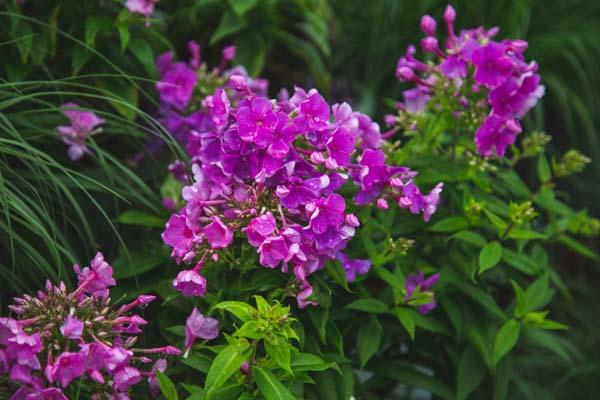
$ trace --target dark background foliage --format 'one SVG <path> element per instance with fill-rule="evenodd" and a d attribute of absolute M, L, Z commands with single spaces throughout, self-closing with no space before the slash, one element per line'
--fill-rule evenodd
<path fill-rule="evenodd" d="M 218 63 L 222 46 L 234 43 L 238 48 L 236 62 L 246 65 L 251 74 L 269 77 L 272 95 L 281 87 L 317 85 L 332 100 L 345 100 L 381 121 L 403 89 L 394 76 L 395 63 L 408 44 L 417 44 L 421 36 L 418 28 L 420 16 L 428 12 L 440 22 L 445 1 L 255 0 L 248 9 L 237 7 L 235 1 L 198 0 L 160 1 L 153 30 L 146 29 L 140 20 L 122 16 L 120 2 L 90 0 L 48 1 L 29 0 L 18 17 L 12 0 L 0 5 L 0 210 L 0 277 L 9 284 L 1 287 L 2 308 L 14 294 L 39 288 L 46 277 L 69 280 L 70 264 L 88 260 L 99 247 L 111 259 L 137 259 L 121 276 L 133 288 L 142 291 L 132 265 L 156 267 L 166 257 L 154 230 L 129 229 L 126 218 L 118 218 L 132 203 L 166 216 L 166 212 L 158 208 L 159 196 L 155 191 L 164 177 L 153 172 L 164 171 L 170 155 L 148 155 L 139 167 L 123 159 L 146 148 L 148 136 L 167 137 L 152 116 L 122 105 L 124 101 L 149 111 L 155 104 L 152 79 L 156 78 L 153 63 L 158 54 L 172 47 L 185 60 L 187 40 L 199 40 L 210 66 Z M 589 208 L 591 216 L 600 214 L 600 115 L 597 110 L 600 103 L 600 2 L 591 0 L 494 0 L 453 1 L 458 15 L 457 26 L 499 25 L 502 37 L 523 38 L 529 41 L 528 58 L 537 60 L 548 93 L 525 123 L 529 129 L 543 130 L 552 136 L 551 153 L 560 154 L 569 148 L 577 148 L 594 160 L 584 172 L 558 185 L 560 198 L 576 207 Z M 600 369 L 600 293 L 595 289 L 600 282 L 598 264 L 558 248 L 553 255 L 555 266 L 572 292 L 572 300 L 555 300 L 556 319 L 573 325 L 570 335 L 584 356 L 566 372 L 561 364 L 547 375 L 531 374 L 539 385 L 562 379 L 560 398 L 588 397 L 597 389 Z M 53 128 L 63 122 L 55 105 L 76 96 L 108 120 L 107 135 L 98 136 L 97 157 L 84 162 L 85 176 L 79 175 L 82 165 L 69 162 Z M 532 360 L 532 371 L 547 360 L 543 354 Z M 168 153 L 179 153 L 178 145 L 168 140 Z M 171 277 L 175 271 L 164 269 L 156 279 Z M 535 172 L 526 169 L 519 172 L 533 181 Z M 588 244 L 598 249 L 598 241 Z"/>

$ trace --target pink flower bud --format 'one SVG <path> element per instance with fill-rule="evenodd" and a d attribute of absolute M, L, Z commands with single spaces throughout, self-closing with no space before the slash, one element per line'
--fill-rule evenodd
<path fill-rule="evenodd" d="M 234 74 L 229 77 L 229 81 L 235 90 L 240 91 L 246 91 L 248 88 L 247 80 L 246 77 L 240 74 Z"/>
<path fill-rule="evenodd" d="M 396 76 L 402 81 L 412 81 L 415 77 L 414 71 L 411 68 L 407 67 L 399 67 L 396 72 Z M 437 47 L 437 40 L 435 39 L 434 38 L 436 45 Z"/>
<path fill-rule="evenodd" d="M 236 47 L 234 46 L 226 46 L 222 51 L 222 56 L 223 60 L 227 61 L 231 61 L 235 56 L 236 52 Z"/>
<path fill-rule="evenodd" d="M 456 12 L 452 6 L 450 5 L 448 5 L 445 10 L 444 15 L 444 19 L 447 25 L 448 24 L 453 24 L 456 18 Z"/>
<path fill-rule="evenodd" d="M 421 19 L 420 25 L 421 29 L 425 35 L 429 36 L 433 36 L 435 35 L 436 27 L 436 22 L 432 17 L 428 15 L 424 15 Z"/>
<path fill-rule="evenodd" d="M 434 37 L 428 37 L 421 40 L 421 44 L 423 51 L 431 53 L 436 53 L 436 54 L 440 52 L 438 44 L 438 40 Z"/>
<path fill-rule="evenodd" d="M 389 208 L 388 204 L 386 200 L 382 198 L 381 198 L 377 200 L 376 205 L 378 208 L 383 209 L 387 209 Z"/>

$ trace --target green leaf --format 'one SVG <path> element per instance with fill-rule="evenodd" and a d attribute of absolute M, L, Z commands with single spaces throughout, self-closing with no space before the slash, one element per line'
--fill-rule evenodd
<path fill-rule="evenodd" d="M 155 371 L 161 393 L 162 393 L 166 400 L 178 400 L 179 398 L 174 384 L 169 377 L 168 377 L 163 373 L 159 371 Z"/>
<path fill-rule="evenodd" d="M 547 238 L 547 235 L 533 231 L 515 228 L 512 228 L 508 235 L 508 238 L 519 240 L 534 240 L 538 239 L 543 240 Z"/>
<path fill-rule="evenodd" d="M 485 246 L 487 242 L 485 238 L 481 235 L 475 232 L 469 231 L 459 231 L 451 237 L 473 245 L 477 247 L 481 247 Z"/>
<path fill-rule="evenodd" d="M 254 367 L 256 383 L 260 391 L 266 400 L 296 400 L 292 393 L 280 382 L 277 379 L 270 371 L 259 367 Z"/>
<path fill-rule="evenodd" d="M 494 267 L 501 260 L 502 254 L 502 245 L 497 241 L 493 241 L 484 246 L 479 255 L 479 274 L 489 269 Z"/>
<path fill-rule="evenodd" d="M 111 26 L 111 22 L 108 18 L 94 15 L 86 16 L 85 25 L 85 42 L 89 47 L 93 48 L 97 34 L 103 29 Z"/>
<path fill-rule="evenodd" d="M 363 299 L 359 299 L 354 301 L 346 306 L 345 308 L 350 309 L 371 313 L 385 313 L 389 310 L 387 304 L 377 299 L 371 298 L 367 298 Z"/>
<path fill-rule="evenodd" d="M 76 43 L 73 48 L 71 54 L 71 59 L 72 71 L 73 75 L 76 75 L 84 65 L 90 57 L 91 53 L 87 48 L 80 44 Z"/>
<path fill-rule="evenodd" d="M 130 36 L 129 27 L 127 24 L 119 23 L 117 26 L 119 37 L 120 42 L 121 52 L 124 52 L 127 48 L 130 40 Z"/>
<path fill-rule="evenodd" d="M 520 326 L 519 322 L 514 319 L 512 319 L 503 324 L 503 325 L 498 332 L 494 341 L 493 360 L 493 365 L 496 365 L 500 359 L 506 355 L 516 344 L 518 340 L 520 331 Z"/>
<path fill-rule="evenodd" d="M 327 263 L 325 267 L 325 271 L 336 283 L 344 288 L 347 292 L 351 292 L 350 288 L 349 288 L 344 269 L 339 261 L 335 260 Z"/>
<path fill-rule="evenodd" d="M 389 362 L 375 363 L 372 368 L 376 375 L 389 378 L 405 384 L 409 386 L 423 389 L 428 391 L 442 399 L 447 400 L 455 400 L 455 396 L 453 392 L 449 387 L 439 380 L 415 369 L 412 365 L 408 365 L 393 361 L 387 361 Z"/>
<path fill-rule="evenodd" d="M 515 316 L 521 316 L 525 314 L 528 310 L 528 306 L 525 294 L 519 285 L 515 281 L 511 279 L 510 282 L 514 290 L 517 301 L 517 306 Z"/>
<path fill-rule="evenodd" d="M 398 307 L 395 311 L 398 319 L 403 326 L 409 334 L 410 338 L 414 341 L 415 333 L 415 323 L 411 313 L 410 313 L 408 309 L 402 307 Z"/>
<path fill-rule="evenodd" d="M 26 21 L 22 19 L 18 21 L 14 35 L 14 39 L 18 51 L 20 56 L 20 59 L 23 64 L 26 64 L 32 49 L 33 41 L 34 34 L 30 24 Z"/>
<path fill-rule="evenodd" d="M 378 351 L 382 337 L 382 327 L 376 318 L 372 317 L 360 326 L 357 336 L 357 346 L 361 367 L 362 369 L 370 358 Z"/>
<path fill-rule="evenodd" d="M 243 362 L 247 360 L 251 352 L 251 346 L 246 342 L 238 342 L 229 345 L 220 351 L 214 360 L 208 372 L 205 383 L 205 388 L 207 395 L 207 399 L 211 399 L 211 394 L 224 385 L 233 374 L 238 371 Z"/>
<path fill-rule="evenodd" d="M 187 358 L 183 358 L 179 361 L 188 366 L 205 374 L 208 372 L 213 361 L 212 359 L 202 354 L 200 354 L 196 353 L 192 354 Z"/>
<path fill-rule="evenodd" d="M 129 225 L 134 225 L 150 227 L 163 228 L 165 227 L 166 220 L 164 218 L 145 212 L 146 211 L 132 209 L 124 212 L 117 219 L 118 222 Z"/>
<path fill-rule="evenodd" d="M 543 306 L 547 303 L 549 295 L 549 274 L 544 274 L 544 275 L 528 286 L 525 292 L 525 296 L 528 307 L 528 311 L 537 309 Z"/>
<path fill-rule="evenodd" d="M 291 368 L 294 372 L 313 371 L 323 371 L 332 368 L 337 370 L 341 373 L 336 363 L 331 362 L 327 362 L 318 356 L 308 353 L 300 353 L 292 359 L 291 364 Z"/>
<path fill-rule="evenodd" d="M 487 369 L 476 349 L 469 345 L 463 352 L 458 365 L 457 378 L 457 400 L 467 399 L 468 395 L 483 381 Z"/>
<path fill-rule="evenodd" d="M 259 314 L 264 315 L 270 312 L 270 307 L 267 301 L 263 297 L 259 295 L 255 295 L 254 297 Z"/>
<path fill-rule="evenodd" d="M 552 176 L 550 168 L 550 166 L 546 157 L 543 153 L 541 153 L 538 158 L 537 163 L 537 170 L 538 176 L 541 182 L 545 183 L 551 180 Z"/>
<path fill-rule="evenodd" d="M 219 41 L 231 35 L 240 31 L 246 26 L 246 22 L 231 11 L 227 11 L 222 16 L 219 24 L 213 33 L 209 41 L 209 45 L 213 45 Z"/>
<path fill-rule="evenodd" d="M 568 247 L 572 250 L 584 256 L 596 261 L 600 261 L 600 255 L 599 255 L 588 247 L 584 245 L 578 241 L 566 235 L 562 235 L 559 237 L 559 241 Z"/>
<path fill-rule="evenodd" d="M 291 355 L 290 344 L 282 336 L 276 336 L 271 339 L 267 338 L 264 342 L 265 349 L 269 357 L 280 367 L 291 374 L 293 373 L 290 366 L 291 360 Z"/>
<path fill-rule="evenodd" d="M 326 329 L 329 318 L 329 308 L 316 307 L 308 309 L 308 314 L 319 335 L 320 340 L 324 343 L 327 343 L 327 331 Z"/>
<path fill-rule="evenodd" d="M 157 71 L 155 65 L 155 57 L 152 48 L 148 42 L 148 41 L 136 38 L 131 41 L 129 45 L 129 49 L 134 55 L 146 72 L 147 75 L 152 78 L 157 78 Z"/>
<path fill-rule="evenodd" d="M 508 225 L 499 217 L 490 211 L 484 208 L 484 212 L 490 221 L 498 230 L 499 231 L 505 231 Z"/>
<path fill-rule="evenodd" d="M 124 79 L 105 78 L 107 79 L 100 79 L 96 82 L 98 86 L 109 93 L 111 97 L 108 101 L 115 110 L 122 116 L 131 121 L 132 121 L 136 118 L 138 110 L 138 93 L 137 88 L 128 81 Z"/>
<path fill-rule="evenodd" d="M 429 228 L 430 231 L 437 232 L 452 232 L 459 231 L 463 230 L 467 228 L 469 224 L 468 220 L 464 217 L 460 216 L 450 216 L 452 217 L 447 217 L 439 221 Z"/>
<path fill-rule="evenodd" d="M 257 316 L 258 312 L 254 307 L 246 303 L 238 301 L 224 301 L 214 306 L 213 309 L 218 309 L 228 311 L 234 315 L 243 322 L 245 322 Z"/>
<path fill-rule="evenodd" d="M 242 17 L 257 4 L 257 0 L 228 0 L 228 1 L 230 7 L 234 12 L 237 16 Z"/>
<path fill-rule="evenodd" d="M 261 331 L 261 326 L 258 321 L 253 320 L 249 320 L 242 325 L 232 336 L 239 337 L 243 337 L 253 339 L 262 339 L 265 333 Z"/>

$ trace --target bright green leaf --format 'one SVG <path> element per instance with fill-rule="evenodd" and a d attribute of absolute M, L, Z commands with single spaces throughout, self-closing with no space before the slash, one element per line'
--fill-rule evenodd
<path fill-rule="evenodd" d="M 484 246 L 479 255 L 479 274 L 489 269 L 494 267 L 501 260 L 502 254 L 502 245 L 497 241 L 493 241 Z"/>
<path fill-rule="evenodd" d="M 496 365 L 500 359 L 506 355 L 516 344 L 518 340 L 520 331 L 520 323 L 513 318 L 502 325 L 496 336 L 494 343 L 493 358 L 493 364 Z"/>

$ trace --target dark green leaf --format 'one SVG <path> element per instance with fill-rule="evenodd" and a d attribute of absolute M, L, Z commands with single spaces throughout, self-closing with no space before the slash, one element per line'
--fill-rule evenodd
<path fill-rule="evenodd" d="M 366 298 L 364 299 L 359 299 L 354 301 L 346 306 L 346 308 L 371 313 L 385 313 L 389 310 L 387 304 L 379 300 L 372 298 Z"/>
<path fill-rule="evenodd" d="M 500 359 L 506 355 L 516 344 L 518 340 L 520 331 L 520 325 L 518 321 L 511 319 L 504 324 L 497 333 L 494 343 L 493 360 L 493 364 L 496 365 Z"/>
<path fill-rule="evenodd" d="M 209 41 L 209 45 L 213 45 L 223 39 L 231 35 L 240 31 L 246 26 L 246 22 L 231 11 L 227 11 L 222 16 L 219 24 L 216 29 L 213 33 Z"/>
<path fill-rule="evenodd" d="M 179 398 L 174 384 L 169 377 L 168 377 L 163 373 L 159 371 L 155 371 L 156 375 L 159 385 L 160 390 L 164 397 L 168 400 L 178 400 Z"/>
<path fill-rule="evenodd" d="M 401 307 L 395 309 L 396 315 L 400 322 L 409 334 L 411 340 L 414 340 L 415 334 L 415 323 L 411 313 L 410 313 L 408 309 Z"/>
<path fill-rule="evenodd" d="M 362 323 L 358 331 L 357 338 L 357 346 L 361 367 L 362 369 L 367 362 L 378 350 L 381 342 L 382 334 L 382 329 L 380 324 L 376 318 L 372 317 Z"/>
<path fill-rule="evenodd" d="M 481 358 L 475 348 L 469 346 L 463 351 L 458 365 L 457 380 L 457 400 L 467 399 L 469 394 L 483 381 L 487 369 Z"/>
<path fill-rule="evenodd" d="M 479 274 L 489 269 L 494 267 L 500 260 L 502 256 L 502 245 L 497 241 L 493 241 L 484 246 L 479 255 Z"/>
<path fill-rule="evenodd" d="M 267 400 L 296 400 L 292 393 L 267 369 L 256 367 L 254 369 L 257 386 L 265 398 Z"/>
<path fill-rule="evenodd" d="M 247 360 L 251 352 L 251 346 L 246 342 L 237 342 L 229 345 L 220 351 L 214 360 L 208 372 L 205 383 L 205 389 L 208 399 L 212 398 L 211 395 L 218 389 L 225 384 L 230 377 L 236 372 L 238 371 L 243 362 Z"/>
<path fill-rule="evenodd" d="M 154 215 L 153 215 L 141 210 L 128 210 L 121 214 L 118 218 L 118 222 L 125 224 L 151 227 L 164 228 L 166 221 L 164 218 Z"/>
<path fill-rule="evenodd" d="M 446 218 L 439 221 L 429 228 L 430 231 L 437 232 L 454 232 L 463 230 L 467 228 L 469 224 L 467 218 L 460 216 L 451 216 Z"/>
<path fill-rule="evenodd" d="M 255 6 L 257 2 L 257 0 L 228 0 L 229 5 L 234 12 L 237 16 L 241 17 Z"/>

